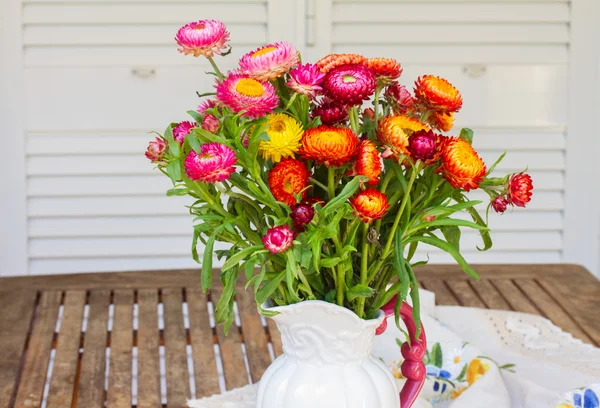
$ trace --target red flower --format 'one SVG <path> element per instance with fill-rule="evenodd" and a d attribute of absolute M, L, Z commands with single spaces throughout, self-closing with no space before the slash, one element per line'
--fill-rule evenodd
<path fill-rule="evenodd" d="M 312 111 L 313 116 L 317 116 L 321 118 L 322 124 L 327 125 L 332 125 L 340 123 L 345 121 L 348 117 L 348 111 L 346 107 L 342 105 L 335 103 L 331 101 L 324 101 L 315 107 Z"/>
<path fill-rule="evenodd" d="M 387 197 L 379 191 L 373 188 L 367 188 L 350 199 L 350 203 L 354 210 L 356 215 L 361 218 L 364 222 L 369 223 L 375 220 L 381 219 L 385 215 L 389 208 Z"/>
<path fill-rule="evenodd" d="M 466 141 L 457 137 L 446 138 L 442 143 L 441 150 L 442 165 L 438 171 L 441 171 L 448 182 L 455 188 L 461 188 L 467 191 L 478 188 L 480 182 L 484 179 L 486 172 L 486 167 L 484 162 L 470 144 Z"/>
<path fill-rule="evenodd" d="M 305 203 L 301 203 L 292 207 L 291 217 L 293 222 L 293 225 L 297 227 L 303 226 L 311 222 L 314 216 L 314 210 L 313 206 Z"/>
<path fill-rule="evenodd" d="M 527 174 L 523 173 L 518 173 L 512 175 L 509 180 L 508 189 L 508 194 L 507 198 L 508 202 L 515 206 L 521 207 L 525 207 L 528 202 L 530 202 L 532 195 L 533 185 L 531 177 Z"/>
<path fill-rule="evenodd" d="M 359 146 L 357 158 L 352 170 L 349 174 L 351 176 L 359 175 L 369 177 L 368 184 L 370 185 L 374 185 L 378 184 L 382 168 L 381 160 L 376 146 L 374 142 L 370 140 L 362 140 Z"/>
<path fill-rule="evenodd" d="M 424 104 L 427 108 L 447 113 L 456 112 L 462 107 L 462 97 L 459 91 L 446 79 L 431 75 L 425 75 L 418 78 L 415 84 L 415 95 L 418 101 Z"/>
<path fill-rule="evenodd" d="M 307 191 L 306 189 L 310 175 L 305 163 L 296 159 L 284 158 L 281 162 L 277 163 L 270 171 L 268 177 L 268 181 L 270 189 L 275 199 L 286 204 L 291 207 L 297 203 L 295 195 L 305 196 Z"/>

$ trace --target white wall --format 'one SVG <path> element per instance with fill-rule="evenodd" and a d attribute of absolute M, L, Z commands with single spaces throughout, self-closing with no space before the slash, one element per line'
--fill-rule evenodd
<path fill-rule="evenodd" d="M 4 123 L 0 139 L 11 155 L 0 163 L 3 190 L 0 202 L 0 275 L 195 267 L 190 257 L 191 219 L 185 215 L 184 199 L 163 196 L 169 181 L 153 170 L 143 155 L 150 129 L 162 130 L 168 122 L 185 119 L 185 111 L 199 103 L 194 91 L 208 88 L 210 79 L 202 74 L 207 64 L 178 54 L 172 38 L 177 28 L 190 19 L 223 18 L 232 32 L 234 51 L 225 66 L 233 67 L 239 55 L 266 42 L 283 39 L 294 41 L 309 61 L 331 52 L 356 52 L 397 58 L 406 67 L 401 81 L 409 86 L 420 73 L 445 75 L 463 91 L 465 102 L 458 124 L 475 128 L 477 146 L 489 163 L 506 148 L 509 154 L 499 171 L 520 171 L 527 162 L 537 189 L 530 208 L 492 219 L 496 245 L 488 254 L 476 251 L 477 236 L 465 236 L 465 256 L 473 263 L 529 263 L 578 262 L 598 272 L 598 194 L 587 185 L 599 150 L 587 147 L 598 141 L 594 123 L 594 83 L 599 83 L 597 33 L 598 6 L 594 0 L 429 1 L 277 0 L 198 1 L 128 0 L 117 3 L 100 3 L 87 0 L 68 0 L 58 3 L 46 0 L 8 0 L 0 4 L 0 21 L 3 31 L 0 41 L 1 65 L 0 123 Z M 433 262 L 450 262 L 444 254 L 431 252 Z"/>

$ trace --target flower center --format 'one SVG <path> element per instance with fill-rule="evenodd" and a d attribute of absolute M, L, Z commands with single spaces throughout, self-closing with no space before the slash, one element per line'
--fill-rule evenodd
<path fill-rule="evenodd" d="M 200 158 L 201 159 L 208 160 L 206 159 L 211 159 L 214 157 L 209 153 L 205 153 L 201 155 Z"/>
<path fill-rule="evenodd" d="M 261 97 L 264 93 L 264 88 L 262 84 L 258 81 L 253 79 L 247 78 L 243 78 L 239 80 L 236 86 L 236 91 L 246 96 L 253 97 Z"/>
<path fill-rule="evenodd" d="M 325 131 L 319 134 L 319 139 L 324 142 L 335 142 L 339 141 L 339 136 L 337 132 L 331 131 Z"/>
<path fill-rule="evenodd" d="M 455 356 L 453 360 L 455 364 L 456 364 L 460 363 L 461 359 L 460 356 Z"/>
<path fill-rule="evenodd" d="M 354 83 L 358 80 L 356 78 L 351 75 L 347 74 L 343 76 L 343 82 L 346 83 Z"/>
<path fill-rule="evenodd" d="M 253 53 L 252 56 L 254 58 L 267 54 L 277 49 L 275 48 L 277 47 L 267 47 L 262 49 L 261 49 Z"/>
<path fill-rule="evenodd" d="M 201 30 L 205 29 L 205 24 L 199 24 L 197 25 L 192 29 L 200 31 Z"/>
<path fill-rule="evenodd" d="M 278 120 L 271 124 L 271 129 L 276 132 L 278 132 L 280 133 L 285 131 L 286 129 L 286 125 L 283 120 Z"/>

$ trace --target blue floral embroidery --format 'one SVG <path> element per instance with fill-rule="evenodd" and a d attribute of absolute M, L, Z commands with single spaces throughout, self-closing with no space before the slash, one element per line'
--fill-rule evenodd
<path fill-rule="evenodd" d="M 577 392 L 573 396 L 573 401 L 576 408 L 600 408 L 600 402 L 598 397 L 594 391 L 590 389 L 584 389 L 583 396 Z"/>

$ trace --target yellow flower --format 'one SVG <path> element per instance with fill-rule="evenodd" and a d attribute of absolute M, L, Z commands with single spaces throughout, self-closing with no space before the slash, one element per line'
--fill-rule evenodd
<path fill-rule="evenodd" d="M 489 371 L 490 367 L 489 363 L 482 361 L 479 359 L 473 359 L 469 364 L 467 369 L 466 378 L 469 385 L 470 386 L 485 374 Z"/>
<path fill-rule="evenodd" d="M 467 387 L 465 387 L 459 386 L 459 387 L 453 390 L 452 389 L 451 399 L 454 400 L 460 396 L 463 392 L 467 390 Z"/>
<path fill-rule="evenodd" d="M 304 131 L 301 126 L 294 118 L 282 113 L 272 114 L 267 116 L 268 119 L 266 132 L 270 140 L 261 141 L 259 148 L 261 155 L 266 159 L 270 159 L 275 163 L 279 162 L 283 158 L 289 157 L 294 159 L 294 154 L 299 150 L 302 136 Z"/>
<path fill-rule="evenodd" d="M 558 405 L 554 408 L 575 408 L 574 406 L 570 404 L 563 403 Z"/>

